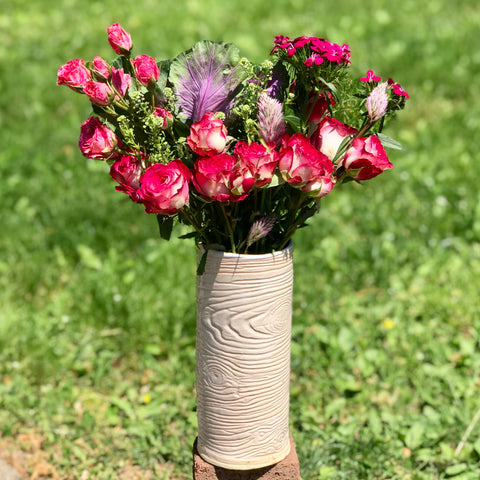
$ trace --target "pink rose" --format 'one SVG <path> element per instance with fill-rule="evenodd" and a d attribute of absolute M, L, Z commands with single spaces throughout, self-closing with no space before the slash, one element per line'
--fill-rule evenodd
<path fill-rule="evenodd" d="M 333 176 L 334 167 L 328 157 L 313 147 L 308 138 L 302 134 L 298 133 L 289 137 L 285 135 L 282 141 L 282 145 L 279 155 L 279 169 L 285 181 L 314 197 L 321 197 L 329 193 L 334 185 Z"/>
<path fill-rule="evenodd" d="M 353 128 L 340 122 L 340 121 L 330 117 L 325 117 L 319 124 L 317 129 L 311 137 L 311 141 L 314 147 L 333 161 L 334 158 L 341 144 L 345 138 L 358 132 Z"/>
<path fill-rule="evenodd" d="M 155 116 L 162 119 L 162 124 L 160 128 L 164 130 L 167 129 L 172 126 L 173 122 L 173 117 L 172 113 L 160 107 L 154 107 L 154 112 L 153 112 Z"/>
<path fill-rule="evenodd" d="M 141 201 L 145 206 L 146 213 L 158 213 L 164 215 L 170 215 L 174 214 L 185 205 L 188 205 L 189 199 L 189 182 L 191 179 L 191 173 L 187 166 L 185 166 L 181 160 L 174 160 L 166 164 L 156 163 L 148 167 L 145 172 L 140 178 L 141 187 L 137 192 Z"/>
<path fill-rule="evenodd" d="M 190 134 L 187 138 L 188 144 L 193 151 L 199 155 L 206 156 L 213 156 L 222 153 L 226 150 L 228 132 L 221 119 L 216 118 L 213 112 L 207 112 L 200 121 L 191 125 L 190 130 Z"/>
<path fill-rule="evenodd" d="M 132 48 L 132 41 L 130 35 L 117 23 L 116 23 L 107 28 L 108 40 L 113 50 L 118 54 L 124 55 L 128 55 Z"/>
<path fill-rule="evenodd" d="M 200 194 L 210 199 L 222 202 L 235 202 L 243 199 L 248 195 L 236 195 L 232 190 L 232 181 L 235 174 L 234 170 L 236 162 L 235 157 L 227 154 L 219 154 L 214 156 L 197 158 L 194 165 L 193 174 L 193 183 Z"/>
<path fill-rule="evenodd" d="M 129 155 L 124 155 L 110 167 L 110 174 L 113 180 L 114 180 L 121 185 L 114 188 L 115 190 L 129 195 L 134 202 L 141 202 L 137 192 L 140 186 L 140 178 L 142 171 L 141 165 L 140 164 L 136 157 Z"/>
<path fill-rule="evenodd" d="M 389 161 L 383 145 L 376 135 L 372 135 L 366 138 L 362 137 L 356 138 L 353 142 L 351 147 L 346 153 L 343 159 L 339 162 L 339 166 L 343 166 L 351 175 L 355 179 L 360 181 L 370 179 L 382 173 L 384 170 L 393 168 L 393 166 Z"/>
<path fill-rule="evenodd" d="M 238 158 L 240 166 L 246 168 L 250 172 L 250 176 L 255 180 L 255 186 L 262 186 L 270 182 L 278 163 L 277 153 L 274 149 L 274 145 L 272 143 L 264 145 L 255 142 L 249 143 L 242 141 L 236 143 L 234 151 L 234 155 Z"/>
<path fill-rule="evenodd" d="M 83 59 L 75 59 L 66 63 L 66 64 L 59 68 L 57 75 L 57 85 L 65 85 L 72 89 L 72 90 L 82 92 L 84 86 L 87 81 L 91 80 L 91 71 L 86 67 Z"/>
<path fill-rule="evenodd" d="M 159 78 L 160 73 L 157 65 L 155 59 L 146 55 L 139 55 L 134 59 L 133 64 L 137 80 L 143 85 L 147 87 L 151 83 L 155 83 Z"/>
<path fill-rule="evenodd" d="M 101 122 L 98 117 L 89 117 L 86 121 L 82 123 L 79 141 L 79 147 L 85 157 L 95 159 L 110 159 L 115 153 L 115 148 L 120 142 L 119 140 L 112 130 Z"/>
<path fill-rule="evenodd" d="M 118 70 L 112 67 L 112 84 L 116 91 L 123 97 L 124 97 L 128 89 L 131 85 L 131 79 L 130 75 L 124 73 L 124 69 L 122 68 L 118 69 Z"/>
<path fill-rule="evenodd" d="M 114 96 L 114 93 L 110 86 L 105 83 L 101 82 L 91 81 L 91 80 L 86 82 L 83 91 L 89 98 L 92 103 L 101 106 L 107 106 L 110 102 L 110 96 Z"/>
<path fill-rule="evenodd" d="M 102 80 L 106 81 L 110 76 L 111 70 L 110 66 L 107 63 L 102 57 L 96 56 L 95 55 L 93 62 L 93 70 L 95 74 L 99 77 L 98 80 Z"/>

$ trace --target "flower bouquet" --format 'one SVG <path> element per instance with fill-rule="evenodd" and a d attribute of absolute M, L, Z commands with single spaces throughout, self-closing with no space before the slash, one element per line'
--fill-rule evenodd
<path fill-rule="evenodd" d="M 318 210 L 320 199 L 345 182 L 369 180 L 391 167 L 384 147 L 398 148 L 398 144 L 381 133 L 388 118 L 404 107 L 408 94 L 391 79 L 384 81 L 371 70 L 362 78 L 355 80 L 349 76 L 350 52 L 348 45 L 338 45 L 322 38 L 304 36 L 293 39 L 280 35 L 275 37 L 269 59 L 257 65 L 241 57 L 233 44 L 202 41 L 173 59 L 159 61 L 147 55 L 132 56 L 132 38 L 118 23 L 107 28 L 109 42 L 118 57 L 110 64 L 98 55 L 91 61 L 71 60 L 59 69 L 57 83 L 85 95 L 93 106 L 93 115 L 81 125 L 79 146 L 85 157 L 111 162 L 110 175 L 117 184 L 116 189 L 144 207 L 145 212 L 157 214 L 161 237 L 169 239 L 175 222 L 191 225 L 192 231 L 182 237 L 192 237 L 205 248 L 237 253 L 265 253 L 280 250 L 288 244 L 293 234 Z"/>

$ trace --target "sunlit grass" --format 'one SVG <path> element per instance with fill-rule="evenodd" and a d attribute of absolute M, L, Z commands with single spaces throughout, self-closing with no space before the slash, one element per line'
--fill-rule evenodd
<path fill-rule="evenodd" d="M 142 471 L 144 478 L 187 479 L 191 476 L 191 447 L 196 434 L 194 378 L 195 357 L 195 249 L 189 241 L 160 242 L 155 219 L 115 190 L 104 165 L 83 159 L 76 146 L 80 124 L 90 113 L 84 98 L 55 85 L 57 68 L 71 58 L 112 57 L 104 29 L 118 20 L 133 36 L 135 52 L 170 58 L 202 38 L 234 42 L 253 61 L 265 59 L 275 34 L 296 35 L 310 33 L 351 45 L 354 70 L 360 75 L 370 68 L 401 83 L 411 96 L 408 106 L 386 131 L 405 146 L 404 152 L 389 151 L 395 168 L 363 186 L 349 185 L 323 201 L 320 213 L 295 238 L 295 282 L 292 356 L 291 423 L 304 479 L 437 479 L 474 480 L 480 476 L 480 424 L 475 423 L 480 385 L 480 305 L 477 300 L 480 274 L 480 196 L 475 176 L 480 109 L 476 80 L 480 73 L 478 30 L 480 15 L 476 1 L 384 2 L 380 0 L 307 2 L 303 0 L 268 2 L 171 1 L 157 2 L 146 0 L 121 6 L 116 2 L 32 2 L 17 0 L 7 4 L 0 15 L 2 38 L 0 49 L 0 172 L 1 178 L 0 289 L 0 455 L 12 460 L 12 450 L 29 455 L 29 475 L 41 459 L 55 467 L 61 479 L 78 479 L 87 470 L 89 480 L 128 478 Z"/>

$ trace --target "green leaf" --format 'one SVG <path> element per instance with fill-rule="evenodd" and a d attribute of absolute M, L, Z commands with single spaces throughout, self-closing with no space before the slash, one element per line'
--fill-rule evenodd
<path fill-rule="evenodd" d="M 446 475 L 453 477 L 458 475 L 466 471 L 468 467 L 466 463 L 459 463 L 461 464 L 452 465 L 448 467 L 447 467 L 445 471 Z"/>
<path fill-rule="evenodd" d="M 157 64 L 159 68 L 160 76 L 159 74 L 159 79 L 157 82 L 157 86 L 162 90 L 166 87 L 170 70 L 170 67 L 172 62 L 171 58 L 167 60 L 162 60 L 161 62 L 157 62 Z"/>
<path fill-rule="evenodd" d="M 158 214 L 157 216 L 157 220 L 159 225 L 159 232 L 162 239 L 169 241 L 171 237 L 171 234 L 173 229 L 174 221 L 174 217 L 170 216 L 162 215 Z"/>
<path fill-rule="evenodd" d="M 116 58 L 112 64 L 113 67 L 117 69 L 123 68 L 125 73 L 132 75 L 134 75 L 134 71 L 132 65 L 127 57 L 120 55 L 120 56 Z"/>
<path fill-rule="evenodd" d="M 186 239 L 195 238 L 197 234 L 197 232 L 195 231 L 194 231 L 178 236 L 179 239 Z"/>
<path fill-rule="evenodd" d="M 424 423 L 417 422 L 412 425 L 408 431 L 405 437 L 405 444 L 412 450 L 414 450 L 421 446 L 424 438 L 425 428 Z"/>
<path fill-rule="evenodd" d="M 207 258 L 208 250 L 205 250 L 199 262 L 197 269 L 197 275 L 201 276 L 204 272 Z"/>
<path fill-rule="evenodd" d="M 480 455 L 480 437 L 478 438 L 477 438 L 473 445 L 473 447 L 478 455 Z"/>
<path fill-rule="evenodd" d="M 134 409 L 130 403 L 128 401 L 121 398 L 112 396 L 111 398 L 110 396 L 110 403 L 118 408 L 123 411 L 126 416 L 130 419 L 132 419 L 136 418 L 136 414 Z"/>
<path fill-rule="evenodd" d="M 293 128 L 295 132 L 300 132 L 301 130 L 301 122 L 300 118 L 294 115 L 287 115 L 283 117 L 286 122 Z"/>
<path fill-rule="evenodd" d="M 381 133 L 378 133 L 377 135 L 382 144 L 384 148 L 389 148 L 399 150 L 403 150 L 403 149 L 402 145 L 390 137 L 385 135 Z"/>

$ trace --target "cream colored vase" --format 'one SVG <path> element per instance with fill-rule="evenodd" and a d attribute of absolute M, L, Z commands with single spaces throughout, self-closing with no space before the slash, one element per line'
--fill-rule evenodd
<path fill-rule="evenodd" d="M 274 464 L 286 457 L 290 451 L 289 432 L 289 391 L 293 272 L 293 244 L 287 248 L 271 254 L 253 255 L 241 255 L 209 250 L 204 273 L 197 276 L 197 362 L 196 373 L 198 434 L 197 449 L 202 458 L 213 465 L 236 470 L 248 470 Z"/>

